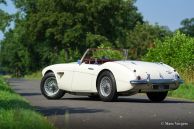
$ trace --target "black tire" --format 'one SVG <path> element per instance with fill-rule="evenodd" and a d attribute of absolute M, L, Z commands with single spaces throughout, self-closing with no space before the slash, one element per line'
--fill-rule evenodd
<path fill-rule="evenodd" d="M 113 101 L 117 99 L 117 95 L 116 82 L 113 74 L 109 71 L 105 71 L 99 75 L 97 82 L 97 89 L 99 96 L 100 97 L 102 101 L 108 102 Z M 110 89 L 109 87 L 110 91 L 109 89 L 109 95 L 108 93 L 106 97 L 102 91 L 104 91 L 101 85 L 103 80 L 103 79 L 107 79 L 109 83 L 108 82 Z"/>
<path fill-rule="evenodd" d="M 164 92 L 148 92 L 147 95 L 150 100 L 154 102 L 159 102 L 163 101 L 166 97 L 168 93 L 168 91 Z"/>
<path fill-rule="evenodd" d="M 47 73 L 46 76 L 45 74 L 41 81 L 40 87 L 41 91 L 42 94 L 48 99 L 59 99 L 64 96 L 65 93 L 66 92 L 60 89 L 54 94 L 53 95 L 49 95 L 46 90 L 45 86 L 44 86 L 47 79 L 51 78 L 56 79 L 55 75 L 53 74 L 55 73 L 49 72 L 51 73 Z M 59 87 L 57 86 L 56 86 L 57 88 Z"/>

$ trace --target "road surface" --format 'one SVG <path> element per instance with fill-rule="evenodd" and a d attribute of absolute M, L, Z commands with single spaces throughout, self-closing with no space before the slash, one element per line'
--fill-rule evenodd
<path fill-rule="evenodd" d="M 62 129 L 155 129 L 161 129 L 165 128 L 174 129 L 194 129 L 194 103 L 189 101 L 175 99 L 171 99 L 167 98 L 164 102 L 160 103 L 151 103 L 145 95 L 136 95 L 128 97 L 119 97 L 118 102 L 103 102 L 99 100 L 95 100 L 91 99 L 86 96 L 75 96 L 67 94 L 60 100 L 48 100 L 41 95 L 39 86 L 41 81 L 37 80 L 13 79 L 9 79 L 8 81 L 14 91 L 25 97 L 37 111 L 48 117 L 49 121 L 53 123 L 57 128 Z"/>

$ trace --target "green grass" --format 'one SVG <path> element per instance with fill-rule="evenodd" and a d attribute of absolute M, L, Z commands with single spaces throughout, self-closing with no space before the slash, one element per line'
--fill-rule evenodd
<path fill-rule="evenodd" d="M 194 100 L 194 84 L 190 84 L 192 83 L 188 84 L 184 84 L 180 85 L 180 86 L 177 90 L 171 91 L 169 92 L 168 96 L 172 97 L 181 98 L 192 100 Z"/>
<path fill-rule="evenodd" d="M 181 71 L 177 71 L 180 73 L 181 77 L 184 81 L 184 84 L 180 85 L 180 86 L 177 90 L 171 91 L 169 92 L 168 96 L 172 97 L 181 98 L 185 99 L 194 100 L 194 71 L 192 70 L 179 70 Z"/>
<path fill-rule="evenodd" d="M 0 129 L 55 129 L 54 126 L 47 121 L 46 117 L 44 117 L 40 114 L 34 111 L 34 110 L 30 105 L 24 98 L 17 94 L 12 91 L 8 85 L 0 75 Z"/>
<path fill-rule="evenodd" d="M 178 71 L 181 76 L 181 77 L 184 81 L 187 85 L 188 84 L 192 83 L 194 86 L 194 68 L 193 70 L 191 69 L 187 70 L 182 70 Z"/>
<path fill-rule="evenodd" d="M 41 71 L 37 71 L 37 72 L 32 73 L 24 76 L 25 79 L 41 79 L 42 77 Z"/>

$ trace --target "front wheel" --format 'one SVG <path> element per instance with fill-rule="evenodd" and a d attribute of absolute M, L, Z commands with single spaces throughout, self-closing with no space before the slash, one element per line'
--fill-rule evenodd
<path fill-rule="evenodd" d="M 113 101 L 117 98 L 117 94 L 116 83 L 115 79 L 113 75 L 110 71 L 105 71 L 99 75 L 97 83 L 97 88 L 99 96 L 102 99 L 100 100 L 107 101 Z"/>
<path fill-rule="evenodd" d="M 168 93 L 168 91 L 164 92 L 148 92 L 147 95 L 150 100 L 154 102 L 159 102 L 163 101 L 166 97 Z"/>
<path fill-rule="evenodd" d="M 65 92 L 65 91 L 59 89 L 58 86 L 56 78 L 54 74 L 55 73 L 49 73 L 47 74 L 42 78 L 40 86 L 41 92 L 47 99 L 59 99 L 64 96 Z"/>

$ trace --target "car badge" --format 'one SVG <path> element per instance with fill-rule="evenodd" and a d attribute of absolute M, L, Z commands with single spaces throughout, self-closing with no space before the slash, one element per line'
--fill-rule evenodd
<path fill-rule="evenodd" d="M 172 74 L 172 72 L 170 71 L 165 71 L 169 74 Z"/>
<path fill-rule="evenodd" d="M 160 78 L 164 79 L 162 78 L 164 78 L 160 72 L 159 74 Z"/>

